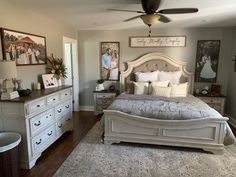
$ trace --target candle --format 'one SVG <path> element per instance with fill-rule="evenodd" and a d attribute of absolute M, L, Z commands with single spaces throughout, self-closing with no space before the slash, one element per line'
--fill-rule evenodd
<path fill-rule="evenodd" d="M 36 90 L 41 90 L 41 84 L 38 82 L 36 85 Z"/>

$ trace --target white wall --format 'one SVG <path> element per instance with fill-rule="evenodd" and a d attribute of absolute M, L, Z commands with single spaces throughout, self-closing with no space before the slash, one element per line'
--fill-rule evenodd
<path fill-rule="evenodd" d="M 48 57 L 52 52 L 56 56 L 62 58 L 63 56 L 63 35 L 71 38 L 76 38 L 76 30 L 63 24 L 58 23 L 42 15 L 36 14 L 28 9 L 24 9 L 18 6 L 16 6 L 10 2 L 6 0 L 0 0 L 0 27 L 6 28 L 19 31 L 40 35 L 46 37 L 47 53 Z M 18 74 L 18 79 L 22 79 L 23 83 L 23 88 L 31 88 L 31 82 L 37 82 L 38 76 L 45 72 L 46 65 L 38 65 L 36 66 L 17 66 Z M 2 55 L 0 55 L 0 58 L 2 58 Z"/>
<path fill-rule="evenodd" d="M 194 72 L 195 66 L 197 40 L 221 40 L 221 43 L 218 72 L 217 83 L 222 85 L 223 94 L 226 94 L 228 77 L 228 72 L 225 72 L 225 68 L 228 68 L 231 63 L 232 56 L 230 52 L 232 47 L 232 28 L 202 28 L 198 29 L 177 29 L 157 30 L 159 29 L 152 30 L 152 36 L 159 36 L 184 35 L 188 38 L 187 39 L 186 47 L 173 47 L 151 48 L 129 48 L 129 36 L 147 36 L 148 30 L 128 30 L 106 31 L 79 31 L 78 34 L 79 45 L 80 79 L 80 106 L 93 106 L 93 95 L 92 93 L 94 89 L 96 84 L 96 80 L 100 78 L 100 42 L 112 41 L 116 41 L 120 42 L 120 66 L 121 70 L 125 69 L 123 63 L 127 61 L 133 60 L 142 55 L 146 53 L 151 52 L 157 51 L 165 53 L 170 56 L 174 58 L 188 62 L 187 69 L 190 71 Z M 206 85 L 211 85 L 207 83 L 196 83 L 195 88 L 201 88 Z"/>

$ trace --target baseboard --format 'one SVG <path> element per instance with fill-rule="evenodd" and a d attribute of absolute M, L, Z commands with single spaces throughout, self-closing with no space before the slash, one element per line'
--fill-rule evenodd
<path fill-rule="evenodd" d="M 94 111 L 94 106 L 79 106 L 79 111 Z"/>
<path fill-rule="evenodd" d="M 229 119 L 229 123 L 234 127 L 236 128 L 236 119 L 231 117 L 230 115 L 226 114 L 226 115 Z"/>

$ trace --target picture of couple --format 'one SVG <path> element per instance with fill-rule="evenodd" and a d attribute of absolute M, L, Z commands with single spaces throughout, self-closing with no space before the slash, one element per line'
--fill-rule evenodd
<path fill-rule="evenodd" d="M 119 80 L 119 42 L 101 42 L 101 75 L 103 80 Z"/>

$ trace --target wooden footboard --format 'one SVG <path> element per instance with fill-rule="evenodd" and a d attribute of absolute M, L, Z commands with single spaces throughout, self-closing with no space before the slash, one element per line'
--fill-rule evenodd
<path fill-rule="evenodd" d="M 104 110 L 105 124 L 105 143 L 110 143 L 108 144 L 123 142 L 133 142 L 138 143 L 153 144 L 175 146 L 187 147 L 200 148 L 206 151 L 211 152 L 215 154 L 222 154 L 224 145 L 223 144 L 225 133 L 225 128 L 228 118 L 224 117 L 220 118 L 206 118 L 190 120 L 163 120 L 151 119 L 138 116 L 130 115 L 119 111 L 109 110 Z"/>

